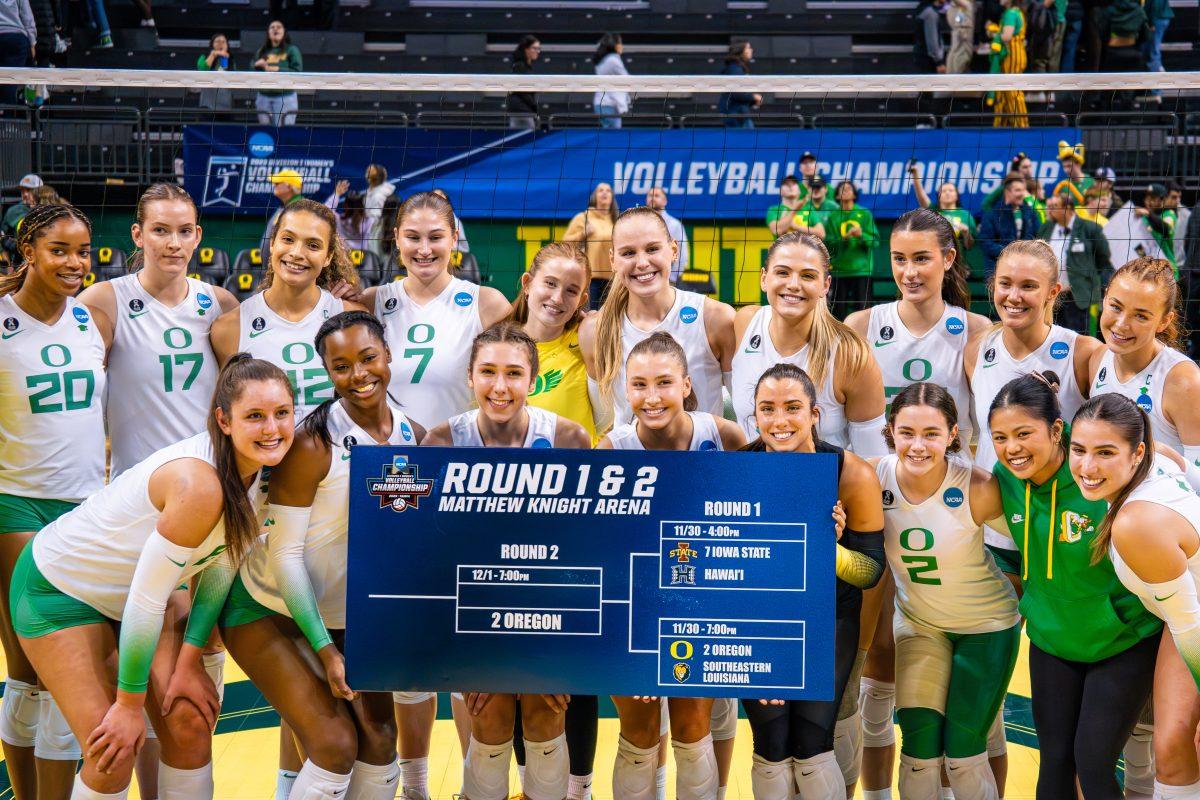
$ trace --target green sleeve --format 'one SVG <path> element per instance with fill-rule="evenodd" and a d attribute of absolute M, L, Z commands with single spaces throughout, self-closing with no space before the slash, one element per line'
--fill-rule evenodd
<path fill-rule="evenodd" d="M 964 215 L 967 221 L 969 231 L 973 239 L 978 239 L 978 234 L 977 224 L 973 215 L 965 211 Z"/>
<path fill-rule="evenodd" d="M 783 216 L 783 212 L 788 209 L 782 203 L 769 207 L 766 213 L 765 221 L 768 227 L 779 220 Z"/>
<path fill-rule="evenodd" d="M 865 221 L 864 219 L 862 244 L 867 250 L 871 250 L 878 245 L 880 238 L 876 224 L 872 214 L 868 211 L 864 213 Z"/>
<path fill-rule="evenodd" d="M 212 631 L 223 608 L 237 571 L 229 558 L 224 554 L 204 570 L 196 578 L 197 583 L 185 632 L 185 642 L 200 648 L 206 646 Z"/>
<path fill-rule="evenodd" d="M 198 59 L 197 65 L 197 69 L 203 71 L 212 71 L 208 64 L 206 55 L 201 55 Z"/>
<path fill-rule="evenodd" d="M 294 72 L 303 72 L 303 63 L 300 51 L 295 45 L 289 45 L 287 52 L 287 57 L 285 61 L 285 71 Z"/>
<path fill-rule="evenodd" d="M 990 210 L 1001 196 L 1003 192 L 1003 185 L 1001 184 L 987 195 L 983 201 L 982 209 L 985 213 Z"/>
<path fill-rule="evenodd" d="M 1021 553 L 1017 550 L 1002 548 L 989 544 L 985 545 L 991 553 L 995 562 L 1002 572 L 1008 574 L 1021 575 L 1022 558 Z"/>
<path fill-rule="evenodd" d="M 272 571 L 281 596 L 291 616 L 316 653 L 333 642 L 322 618 L 305 562 L 305 545 L 311 508 L 295 507 L 272 503 L 268 507 L 268 516 L 263 525 L 267 532 L 267 544 Z"/>
<path fill-rule="evenodd" d="M 1001 20 L 1001 28 L 1012 26 L 1014 30 L 1014 35 L 1020 35 L 1023 31 L 1023 18 L 1019 10 L 1012 8 L 1007 8 L 1004 13 Z"/>

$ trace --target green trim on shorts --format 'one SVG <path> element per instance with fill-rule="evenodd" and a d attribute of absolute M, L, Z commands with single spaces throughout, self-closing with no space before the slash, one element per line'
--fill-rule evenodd
<path fill-rule="evenodd" d="M 218 620 L 218 625 L 222 628 L 234 627 L 250 623 L 278 613 L 266 607 L 253 598 L 245 587 L 239 573 L 234 579 Z"/>
<path fill-rule="evenodd" d="M 25 638 L 37 638 L 64 629 L 85 625 L 107 622 L 108 618 L 89 605 L 67 595 L 51 584 L 38 568 L 33 555 L 32 541 L 25 546 L 15 566 L 10 586 L 10 607 L 14 629 L 17 634 Z"/>
<path fill-rule="evenodd" d="M 77 507 L 79 503 L 69 501 L 53 499 L 32 498 L 0 493 L 0 534 L 19 532 L 37 532 L 61 516 Z"/>

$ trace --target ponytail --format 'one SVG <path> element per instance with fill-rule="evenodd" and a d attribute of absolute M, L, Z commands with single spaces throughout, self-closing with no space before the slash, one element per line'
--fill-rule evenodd
<path fill-rule="evenodd" d="M 668 333 L 664 331 L 656 331 L 633 347 L 626 361 L 638 355 L 646 354 L 670 356 L 677 363 L 684 377 L 688 377 L 689 373 L 686 353 L 681 345 Z M 698 399 L 693 387 L 683 401 L 683 409 L 688 412 L 696 411 L 698 407 Z"/>
<path fill-rule="evenodd" d="M 947 305 L 959 307 L 969 311 L 971 299 L 967 278 L 969 272 L 962 247 L 958 246 L 953 226 L 946 218 L 936 211 L 926 208 L 920 208 L 905 213 L 898 219 L 893 228 L 893 235 L 898 232 L 934 232 L 940 251 L 945 259 L 952 250 L 954 254 L 949 269 L 945 270 L 942 280 L 941 297 Z"/>
<path fill-rule="evenodd" d="M 1167 323 L 1162 331 L 1156 333 L 1156 338 L 1171 348 L 1183 351 L 1186 332 L 1184 326 L 1185 316 L 1183 306 L 1182 293 L 1172 265 L 1168 260 L 1143 257 L 1132 260 L 1116 270 L 1108 283 L 1109 291 L 1117 277 L 1126 276 L 1133 280 L 1153 284 L 1158 290 L 1163 303 L 1162 314 Z"/>

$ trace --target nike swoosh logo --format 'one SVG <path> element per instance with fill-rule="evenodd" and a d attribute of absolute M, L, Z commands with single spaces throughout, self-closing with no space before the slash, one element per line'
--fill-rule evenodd
<path fill-rule="evenodd" d="M 912 767 L 911 769 L 912 773 L 917 773 L 925 771 L 926 767 Z"/>
<path fill-rule="evenodd" d="M 259 331 L 253 331 L 249 333 L 249 338 L 255 338 L 260 335 L 267 332 L 270 329 L 266 329 Z"/>
<path fill-rule="evenodd" d="M 130 319 L 138 317 L 147 313 L 148 313 L 149 308 L 140 312 L 135 312 L 137 313 L 131 312 L 127 314 Z"/>
<path fill-rule="evenodd" d="M 170 562 L 183 569 L 186 565 L 186 560 L 183 562 L 179 562 L 174 560 L 167 556 L 167 558 Z"/>
<path fill-rule="evenodd" d="M 5 340 L 9 339 L 24 332 L 25 329 L 21 329 L 13 332 L 6 332 L 2 334 L 2 338 Z"/>
<path fill-rule="evenodd" d="M 547 751 L 544 751 L 543 756 L 549 756 L 553 754 L 553 753 L 557 751 L 557 747 Z"/>
<path fill-rule="evenodd" d="M 1107 384 L 1105 383 L 1107 382 L 1100 382 L 1095 384 L 1095 388 L 1100 388 Z"/>
<path fill-rule="evenodd" d="M 987 369 L 996 366 L 995 362 L 992 364 L 987 364 L 983 365 L 982 369 Z"/>
<path fill-rule="evenodd" d="M 343 453 L 340 460 L 347 461 L 351 458 L 349 453 Z"/>
<path fill-rule="evenodd" d="M 876 341 L 873 345 L 877 348 L 885 346 L 896 342 L 894 339 L 890 341 Z"/>
<path fill-rule="evenodd" d="M 497 754 L 491 754 L 490 753 L 489 758 L 493 759 L 498 757 L 502 754 L 498 753 L 495 753 Z"/>
<path fill-rule="evenodd" d="M 807 777 L 815 773 L 815 770 L 811 771 L 805 772 L 800 773 L 802 777 Z"/>
<path fill-rule="evenodd" d="M 568 344 L 568 349 L 571 350 L 575 350 L 579 349 L 579 344 L 575 343 L 571 343 L 573 344 Z"/>
<path fill-rule="evenodd" d="M 1160 597 L 1156 595 L 1154 597 L 1156 601 L 1163 602 L 1169 599 L 1177 594 L 1177 591 L 1164 597 Z"/>

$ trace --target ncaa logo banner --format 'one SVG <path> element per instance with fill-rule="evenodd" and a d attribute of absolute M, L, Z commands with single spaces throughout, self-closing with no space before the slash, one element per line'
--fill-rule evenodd
<path fill-rule="evenodd" d="M 276 208 L 269 176 L 284 168 L 301 174 L 304 194 L 320 201 L 342 177 L 358 186 L 369 163 L 382 163 L 401 196 L 440 186 L 452 196 L 461 216 L 500 219 L 566 219 L 581 211 L 597 182 L 611 183 L 622 207 L 642 203 L 651 187 L 661 187 L 668 193 L 671 213 L 682 218 L 743 220 L 763 217 L 768 207 L 779 202 L 779 185 L 785 176 L 799 173 L 799 156 L 807 150 L 817 154 L 819 171 L 830 185 L 830 199 L 839 181 L 851 180 L 860 191 L 859 205 L 888 220 L 916 206 L 908 164 L 919 163 L 924 188 L 935 198 L 939 184 L 951 182 L 959 189 L 963 206 L 978 216 L 986 196 L 1000 185 L 1014 152 L 1026 152 L 1035 163 L 1035 177 L 1050 191 L 1062 176 L 1056 153 L 1058 140 L 1079 141 L 1081 133 L 1075 128 L 983 129 L 727 129 L 507 131 L 288 127 L 270 130 L 237 125 L 189 125 L 183 131 L 187 189 L 208 209 L 263 216 Z"/>
<path fill-rule="evenodd" d="M 834 693 L 835 537 L 831 515 L 837 492 L 836 457 L 830 454 L 659 452 L 355 446 L 351 454 L 346 656 L 349 683 L 359 691 L 445 690 L 830 700 Z"/>

